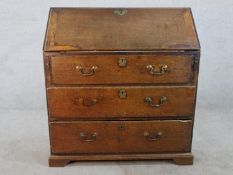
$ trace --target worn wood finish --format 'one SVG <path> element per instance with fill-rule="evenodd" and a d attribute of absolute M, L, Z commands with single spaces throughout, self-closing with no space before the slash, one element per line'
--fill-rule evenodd
<path fill-rule="evenodd" d="M 141 83 L 145 83 L 149 84 L 154 83 L 186 83 L 190 82 L 193 77 L 193 72 L 192 68 L 193 64 L 193 56 L 180 56 L 168 55 L 164 56 L 150 55 L 101 55 L 95 56 L 83 55 L 78 56 L 61 56 L 51 57 L 51 68 L 52 78 L 53 84 L 106 84 Z M 168 67 L 166 72 L 159 74 L 151 74 L 150 70 L 146 67 L 150 65 L 155 66 L 155 70 L 158 72 L 160 71 L 162 66 L 166 65 Z M 75 67 L 82 66 L 85 71 L 89 71 L 94 66 L 98 67 L 97 68 L 93 75 L 89 76 L 84 75 Z M 126 67 L 120 67 L 118 61 L 123 57 L 126 61 Z"/>
<path fill-rule="evenodd" d="M 111 8 L 106 9 L 100 8 L 95 9 L 87 8 L 52 8 L 50 12 L 43 50 L 48 111 L 48 115 L 51 149 L 51 155 L 49 159 L 49 166 L 64 166 L 70 162 L 75 161 L 100 160 L 152 160 L 169 159 L 180 165 L 193 164 L 191 149 L 196 98 L 200 58 L 200 46 L 190 8 L 132 8 L 119 10 Z M 157 72 L 162 65 L 167 65 L 169 70 L 160 75 L 150 75 L 147 65 L 155 66 Z M 152 98 L 152 105 L 158 104 L 164 95 L 168 101 L 157 107 L 151 107 L 144 101 L 147 96 Z M 90 73 L 91 66 L 98 66 L 93 75 L 84 76 L 79 73 Z M 126 58 L 127 66 L 119 67 L 118 62 L 119 58 Z M 126 98 L 119 98 L 119 90 L 126 90 L 120 93 L 124 97 L 126 91 Z M 80 70 L 80 66 L 85 69 Z"/>
<path fill-rule="evenodd" d="M 191 116 L 194 110 L 195 88 L 194 86 L 182 87 L 154 87 L 156 86 L 148 87 L 136 87 L 123 86 L 119 87 L 91 87 L 49 88 L 48 91 L 48 101 L 49 111 L 50 115 L 54 118 L 62 119 L 69 118 L 93 118 L 98 119 L 98 118 L 135 117 L 140 117 L 145 116 L 150 117 L 154 117 L 165 116 L 163 117 L 172 116 Z M 159 107 L 151 107 L 148 103 L 144 102 L 146 97 L 152 97 L 153 101 L 152 104 L 159 104 L 160 98 L 163 96 L 167 97 L 167 101 Z M 126 97 L 122 99 L 119 96 L 119 91 L 123 89 L 126 93 Z"/>
<path fill-rule="evenodd" d="M 190 139 L 192 122 L 188 120 L 186 121 L 171 121 L 108 121 L 84 122 L 58 122 L 50 123 L 51 141 L 51 149 L 53 154 L 64 153 L 112 153 L 151 153 L 174 152 L 186 152 L 190 151 Z M 79 135 L 83 133 L 85 137 Z M 150 135 L 145 136 L 145 132 Z M 96 133 L 95 137 L 92 136 Z"/>
<path fill-rule="evenodd" d="M 91 51 L 110 50 L 114 51 L 131 50 L 135 51 L 142 50 L 159 50 L 163 49 L 172 50 L 199 50 L 199 44 L 195 30 L 190 9 L 185 8 L 163 9 L 150 8 L 144 9 L 127 9 L 127 13 L 123 16 L 117 15 L 114 11 L 119 9 L 93 9 L 83 8 L 76 9 L 68 8 L 52 8 L 49 17 L 49 21 L 44 50 L 47 51 L 80 51 L 87 50 Z"/>
<path fill-rule="evenodd" d="M 193 154 L 191 153 L 181 153 L 157 154 L 151 153 L 149 154 L 101 154 L 97 155 L 93 154 L 82 154 L 76 155 L 78 154 L 70 155 L 53 155 L 49 157 L 49 166 L 52 167 L 61 167 L 65 166 L 69 163 L 75 161 L 104 161 L 108 160 L 110 161 L 115 160 L 113 161 L 132 160 L 173 160 L 174 163 L 178 165 L 192 165 L 193 163 Z"/>

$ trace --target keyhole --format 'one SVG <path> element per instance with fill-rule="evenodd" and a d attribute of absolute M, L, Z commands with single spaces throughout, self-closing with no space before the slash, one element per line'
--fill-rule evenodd
<path fill-rule="evenodd" d="M 127 95 L 126 90 L 122 90 L 124 89 L 120 90 L 119 89 L 118 96 L 119 94 L 119 98 L 124 99 L 128 96 Z"/>
<path fill-rule="evenodd" d="M 119 131 L 120 130 L 124 130 L 125 129 L 123 125 L 121 124 L 119 125 L 118 126 Z"/>
<path fill-rule="evenodd" d="M 127 60 L 124 58 L 120 58 L 118 61 L 119 68 L 120 67 L 126 67 L 127 63 Z"/>

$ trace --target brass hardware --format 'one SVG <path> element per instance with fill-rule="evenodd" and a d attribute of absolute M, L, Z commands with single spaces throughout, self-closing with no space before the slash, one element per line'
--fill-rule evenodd
<path fill-rule="evenodd" d="M 118 93 L 119 97 L 119 98 L 124 99 L 127 97 L 127 93 L 126 90 L 122 89 L 121 90 L 120 89 Z"/>
<path fill-rule="evenodd" d="M 121 16 L 125 15 L 128 11 L 125 9 L 116 9 L 118 10 L 114 10 L 114 13 L 117 15 Z"/>
<path fill-rule="evenodd" d="M 127 65 L 127 60 L 125 58 L 121 57 L 120 59 L 119 57 L 118 63 L 119 67 L 126 67 Z"/>
<path fill-rule="evenodd" d="M 168 66 L 167 65 L 163 65 L 159 67 L 159 70 L 157 70 L 155 66 L 151 65 L 147 65 L 146 68 L 150 71 L 148 72 L 152 75 L 161 75 L 167 72 L 168 72 Z"/>
<path fill-rule="evenodd" d="M 80 73 L 84 76 L 91 76 L 95 74 L 95 71 L 99 68 L 97 66 L 93 66 L 89 69 L 85 69 L 81 66 L 79 65 L 75 67 L 77 68 L 76 69 L 80 71 Z"/>
<path fill-rule="evenodd" d="M 73 102 L 74 102 L 75 106 L 76 105 L 82 104 L 83 106 L 87 106 L 87 107 L 95 105 L 98 101 L 97 99 L 93 99 L 87 98 L 83 99 L 85 98 L 75 98 Z"/>
<path fill-rule="evenodd" d="M 97 133 L 97 132 L 92 133 L 94 134 L 85 134 L 84 132 L 80 132 L 80 140 L 82 140 L 88 142 L 96 141 L 96 138 L 98 134 Z"/>
<path fill-rule="evenodd" d="M 162 131 L 160 131 L 154 134 L 151 134 L 147 131 L 144 132 L 144 137 L 149 141 L 156 141 L 162 137 L 163 135 Z"/>
<path fill-rule="evenodd" d="M 148 104 L 149 106 L 158 108 L 159 107 L 167 101 L 167 97 L 163 96 L 162 96 L 160 97 L 159 98 L 159 103 L 157 104 L 153 104 L 153 98 L 151 97 L 146 97 L 144 101 L 144 102 Z"/>

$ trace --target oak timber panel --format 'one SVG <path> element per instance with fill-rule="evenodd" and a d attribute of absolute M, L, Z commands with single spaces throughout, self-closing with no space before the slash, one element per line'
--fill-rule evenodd
<path fill-rule="evenodd" d="M 183 56 L 167 55 L 165 56 L 147 55 L 97 55 L 99 56 L 90 55 L 82 55 L 78 56 L 59 56 L 51 57 L 51 65 L 52 83 L 57 84 L 109 84 L 140 83 L 186 83 L 190 82 L 193 76 L 193 72 L 192 67 L 193 60 L 192 56 Z M 148 64 L 154 66 L 154 71 L 159 72 L 162 66 L 167 66 L 167 71 L 161 74 L 151 74 L 149 69 L 147 68 Z M 119 59 L 124 58 L 126 61 L 126 66 L 121 68 L 118 64 Z M 93 66 L 97 68 L 93 74 L 94 75 L 86 76 L 85 73 L 90 73 Z M 85 70 L 84 75 L 75 67 L 80 66 Z"/>
<path fill-rule="evenodd" d="M 172 152 L 188 152 L 190 148 L 191 130 L 192 122 L 190 121 L 144 121 L 140 122 L 136 121 L 119 122 L 121 121 L 111 122 L 59 122 L 50 123 L 51 141 L 51 149 L 54 154 L 59 153 L 131 153 L 149 153 Z M 80 137 L 80 133 L 85 134 L 85 138 Z M 149 133 L 149 136 L 145 137 L 145 132 Z M 161 133 L 161 137 L 157 137 L 157 133 Z M 95 133 L 97 137 L 92 137 L 93 133 Z"/>
<path fill-rule="evenodd" d="M 132 117 L 149 117 L 174 116 L 174 118 L 177 116 L 190 116 L 193 114 L 195 99 L 195 93 L 196 89 L 194 86 L 180 87 L 157 87 L 154 86 L 150 87 L 79 87 L 49 88 L 47 92 L 48 96 L 48 102 L 49 112 L 51 117 L 59 119 L 76 118 L 91 118 L 96 119 L 100 118 L 123 117 L 127 118 Z M 151 97 L 153 100 L 152 104 L 159 104 L 159 99 L 163 96 L 167 97 L 167 101 L 159 107 L 151 107 L 148 103 L 144 102 L 146 97 Z M 119 98 L 119 91 L 124 89 L 127 97 L 123 99 Z"/>
<path fill-rule="evenodd" d="M 125 14 L 126 15 L 117 15 L 114 8 L 107 9 L 101 8 L 97 9 L 81 8 L 52 8 L 50 13 L 49 20 L 48 29 L 46 37 L 44 51 L 84 51 L 88 50 L 92 51 L 109 50 L 170 50 L 194 50 L 200 48 L 195 29 L 190 9 L 188 8 L 143 8 L 139 9 L 129 8 Z"/>

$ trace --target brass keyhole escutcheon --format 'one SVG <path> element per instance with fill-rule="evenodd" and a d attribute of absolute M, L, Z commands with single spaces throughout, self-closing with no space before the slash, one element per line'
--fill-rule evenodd
<path fill-rule="evenodd" d="M 120 89 L 118 93 L 119 97 L 119 98 L 123 99 L 127 98 L 127 94 L 126 90 L 122 89 L 121 90 Z"/>
<path fill-rule="evenodd" d="M 127 65 L 127 60 L 125 58 L 121 57 L 120 59 L 119 57 L 118 63 L 119 67 L 126 67 Z"/>
<path fill-rule="evenodd" d="M 128 12 L 126 9 L 117 9 L 115 10 L 114 11 L 114 12 L 116 15 L 123 16 Z"/>

